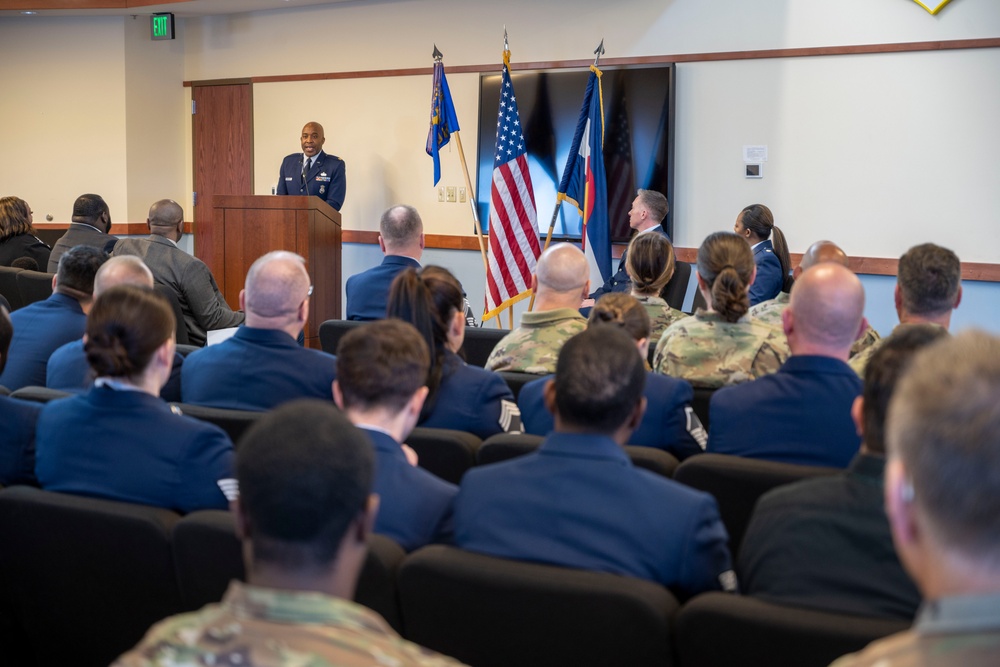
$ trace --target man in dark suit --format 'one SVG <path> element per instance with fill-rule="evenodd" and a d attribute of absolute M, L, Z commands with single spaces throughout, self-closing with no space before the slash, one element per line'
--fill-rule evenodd
<path fill-rule="evenodd" d="M 348 278 L 346 285 L 346 320 L 375 320 L 385 318 L 389 289 L 394 278 L 406 268 L 419 268 L 424 245 L 423 223 L 415 208 L 405 205 L 397 205 L 386 210 L 380 220 L 379 244 L 385 256 L 380 265 Z"/>
<path fill-rule="evenodd" d="M 788 463 L 846 467 L 858 451 L 860 441 L 850 414 L 852 404 L 861 391 L 861 380 L 846 363 L 852 344 L 863 328 L 864 291 L 859 279 L 845 266 L 829 262 L 814 266 L 803 273 L 792 289 L 789 306 L 782 312 L 783 327 L 792 355 L 777 372 L 750 382 L 717 390 L 711 399 L 708 451 Z"/>
<path fill-rule="evenodd" d="M 178 296 L 190 340 L 195 345 L 203 347 L 207 339 L 207 331 L 238 326 L 244 321 L 244 313 L 231 309 L 220 292 L 214 277 L 203 262 L 181 249 L 177 244 L 184 234 L 184 215 L 181 206 L 172 200 L 160 200 L 151 206 L 147 220 L 150 235 L 145 238 L 127 238 L 119 240 L 113 251 L 114 255 L 138 255 L 152 272 L 157 283 L 170 287 Z"/>
<path fill-rule="evenodd" d="M 48 262 L 47 271 L 52 274 L 57 271 L 59 258 L 69 249 L 78 245 L 84 245 L 110 252 L 117 241 L 117 237 L 110 235 L 111 219 L 108 206 L 101 196 L 94 194 L 84 194 L 77 198 L 74 204 L 70 226 L 66 232 L 53 246 Z"/>
<path fill-rule="evenodd" d="M 629 225 L 637 234 L 648 233 L 658 233 L 670 239 L 662 223 L 669 211 L 669 204 L 665 196 L 658 192 L 650 190 L 639 189 L 629 212 Z M 629 292 L 631 288 L 631 281 L 626 270 L 626 262 L 627 252 L 623 252 L 619 262 L 617 272 L 613 275 L 599 288 L 589 295 L 588 299 L 583 301 L 582 307 L 591 307 L 597 299 L 605 293 L 616 292 Z"/>
<path fill-rule="evenodd" d="M 296 342 L 309 316 L 309 299 L 312 289 L 303 257 L 287 251 L 273 251 L 257 259 L 249 268 L 244 289 L 240 294 L 240 304 L 246 315 L 246 322 L 232 337 L 218 344 L 191 353 L 184 361 L 181 386 L 183 402 L 221 408 L 264 411 L 296 398 L 314 398 L 331 401 L 336 359 L 328 353 L 302 347 Z"/>
<path fill-rule="evenodd" d="M 635 468 L 622 447 L 641 420 L 646 404 L 642 394 L 646 377 L 645 362 L 631 337 L 618 327 L 603 326 L 587 329 L 568 340 L 560 351 L 555 379 L 547 384 L 544 398 L 555 419 L 555 432 L 547 436 L 538 451 L 506 462 L 472 469 L 464 476 L 455 506 L 455 544 L 462 548 L 499 557 L 619 574 L 658 582 L 685 597 L 713 589 L 736 590 L 725 532 L 713 497 L 651 472 Z"/>
<path fill-rule="evenodd" d="M 34 446 L 36 423 L 41 407 L 39 403 L 24 401 L 0 395 L 0 423 L 3 429 L 3 437 L 0 441 L 0 485 L 8 486 L 16 484 L 35 484 L 34 465 Z M 6 309 L 0 307 L 0 373 L 4 369 L 11 340 L 13 336 L 13 326 Z"/>
<path fill-rule="evenodd" d="M 91 307 L 95 274 L 108 257 L 103 251 L 87 246 L 78 246 L 64 253 L 53 281 L 53 294 L 48 298 L 21 308 L 11 314 L 14 330 L 9 362 L 0 377 L 0 385 L 13 391 L 26 386 L 45 386 L 47 360 L 57 348 L 83 336 L 86 323 L 86 314 Z"/>
<path fill-rule="evenodd" d="M 295 153 L 284 158 L 280 169 L 276 195 L 311 195 L 321 197 L 333 208 L 339 211 L 343 204 L 346 193 L 346 174 L 344 161 L 338 157 L 325 153 L 322 149 L 325 142 L 324 129 L 319 123 L 309 122 L 303 128 L 301 138 L 302 153 Z"/>
<path fill-rule="evenodd" d="M 451 533 L 452 505 L 457 487 L 416 466 L 416 454 L 402 443 L 417 423 L 428 389 L 425 385 L 430 359 L 426 343 L 413 325 L 397 320 L 383 320 L 353 329 L 342 338 L 337 349 L 337 378 L 333 386 L 335 401 L 353 423 L 365 431 L 373 443 L 376 459 L 376 474 L 373 491 L 382 499 L 374 531 L 395 541 L 408 552 L 432 542 L 450 541 Z"/>

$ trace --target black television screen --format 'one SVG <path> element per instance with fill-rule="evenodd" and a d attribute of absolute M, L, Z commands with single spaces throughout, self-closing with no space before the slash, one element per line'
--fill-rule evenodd
<path fill-rule="evenodd" d="M 603 103 L 605 118 L 604 155 L 608 186 L 608 201 L 613 241 L 627 241 L 629 237 L 628 213 L 637 188 L 656 190 L 665 194 L 673 207 L 673 175 L 675 66 L 670 64 L 621 68 L 602 67 Z M 512 71 L 511 77 L 523 126 L 540 233 L 544 237 L 555 210 L 556 194 L 579 117 L 590 69 L 556 69 L 552 70 Z M 481 75 L 480 88 L 479 149 L 476 193 L 480 216 L 485 232 L 488 225 L 500 82 L 499 72 Z M 581 226 L 579 215 L 571 205 L 563 204 L 558 211 L 553 238 L 580 238 Z M 673 238 L 672 210 L 663 224 Z"/>

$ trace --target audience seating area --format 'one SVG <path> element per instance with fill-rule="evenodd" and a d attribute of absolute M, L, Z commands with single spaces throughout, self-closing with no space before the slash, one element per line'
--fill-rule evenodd
<path fill-rule="evenodd" d="M 52 279 L 54 274 L 11 267 L 0 266 L 0 295 L 6 298 L 13 311 L 31 303 L 45 299 L 52 294 Z"/>

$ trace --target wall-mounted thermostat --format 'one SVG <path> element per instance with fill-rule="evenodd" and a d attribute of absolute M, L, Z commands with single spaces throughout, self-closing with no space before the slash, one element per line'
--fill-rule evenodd
<path fill-rule="evenodd" d="M 745 166 L 745 177 L 749 179 L 750 178 L 759 179 L 763 177 L 762 172 L 762 163 L 746 163 Z"/>

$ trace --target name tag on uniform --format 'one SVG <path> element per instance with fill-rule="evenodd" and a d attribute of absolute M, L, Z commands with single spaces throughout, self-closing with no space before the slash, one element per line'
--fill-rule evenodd
<path fill-rule="evenodd" d="M 284 181 L 293 181 L 293 177 L 285 177 Z"/>

